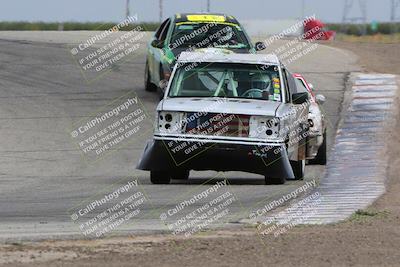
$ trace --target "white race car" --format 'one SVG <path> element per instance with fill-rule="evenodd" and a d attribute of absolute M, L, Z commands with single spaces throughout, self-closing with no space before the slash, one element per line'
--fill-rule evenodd
<path fill-rule="evenodd" d="M 304 77 L 300 74 L 295 73 L 293 75 L 297 82 L 298 87 L 302 87 L 309 92 L 310 103 L 308 121 L 309 119 L 309 134 L 307 140 L 307 158 L 309 164 L 316 164 L 325 165 L 327 160 L 327 151 L 326 126 L 326 122 L 325 117 L 321 109 L 322 104 L 325 102 L 325 97 L 320 94 L 315 95 L 313 91 L 313 86 L 306 81 Z"/>
<path fill-rule="evenodd" d="M 304 175 L 306 156 L 306 140 L 308 133 L 309 93 L 298 86 L 292 74 L 283 66 L 275 55 L 255 54 L 237 54 L 219 49 L 207 49 L 199 52 L 183 52 L 175 65 L 163 98 L 158 105 L 154 136 L 147 144 L 137 167 L 151 172 L 151 182 L 157 184 L 167 184 L 172 179 L 188 179 L 190 170 L 241 171 L 262 174 L 267 184 L 282 184 L 288 179 L 302 179 Z"/>

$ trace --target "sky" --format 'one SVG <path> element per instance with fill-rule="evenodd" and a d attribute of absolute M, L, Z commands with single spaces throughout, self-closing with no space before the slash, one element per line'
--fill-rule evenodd
<path fill-rule="evenodd" d="M 126 0 L 0 0 L 1 5 L 0 12 L 0 21 L 43 21 L 47 22 L 68 21 L 86 22 L 91 21 L 105 21 L 120 22 L 125 16 L 125 6 Z M 226 13 L 235 16 L 238 20 L 263 19 L 296 19 L 302 16 L 302 0 L 211 0 L 211 12 Z M 341 22 L 342 20 L 345 0 L 305 0 L 305 15 L 316 14 L 317 17 L 326 22 Z M 206 11 L 206 0 L 163 0 L 163 19 L 176 13 Z M 139 21 L 159 21 L 159 0 L 130 0 L 130 6 L 131 14 L 137 14 Z M 390 6 L 391 0 L 367 0 L 367 21 L 390 21 Z M 350 17 L 360 16 L 359 0 L 353 0 L 353 7 L 350 11 Z M 396 15 L 400 18 L 400 4 Z"/>

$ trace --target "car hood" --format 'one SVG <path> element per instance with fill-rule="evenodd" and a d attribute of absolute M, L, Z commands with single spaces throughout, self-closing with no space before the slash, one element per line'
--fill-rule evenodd
<path fill-rule="evenodd" d="M 202 98 L 196 97 L 191 98 L 181 97 L 176 97 L 174 98 L 167 98 L 162 100 L 158 106 L 158 110 L 188 112 L 199 112 L 222 113 L 233 114 L 254 115 L 275 116 L 277 108 L 280 106 L 281 102 L 276 102 L 263 100 L 243 99 L 233 99 L 213 97 Z"/>
<path fill-rule="evenodd" d="M 250 50 L 247 48 L 211 48 L 215 50 L 226 51 L 230 51 L 236 53 L 242 54 L 243 53 L 249 53 Z M 191 48 L 186 47 L 180 48 L 182 47 L 178 47 L 170 50 L 174 54 L 175 58 L 178 58 L 181 53 L 186 51 L 186 52 Z M 194 51 L 203 50 L 206 48 L 197 48 L 199 49 L 195 49 Z"/>

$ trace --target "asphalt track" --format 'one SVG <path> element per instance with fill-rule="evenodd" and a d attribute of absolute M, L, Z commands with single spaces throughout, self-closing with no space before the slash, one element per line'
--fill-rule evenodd
<path fill-rule="evenodd" d="M 230 207 L 231 215 L 227 216 L 223 224 L 234 223 L 248 216 L 252 207 L 266 203 L 301 186 L 308 181 L 319 181 L 324 171 L 324 166 L 307 166 L 305 181 L 288 181 L 285 185 L 265 186 L 263 177 L 239 172 L 226 173 L 211 181 L 206 182 L 219 174 L 212 172 L 192 172 L 190 181 L 175 181 L 170 185 L 150 185 L 149 173 L 134 169 L 146 142 L 151 136 L 151 124 L 144 130 L 144 134 L 123 148 L 113 151 L 112 155 L 90 164 L 82 160 L 82 154 L 71 139 L 70 131 L 71 125 L 82 119 L 90 119 L 90 114 L 122 95 L 133 92 L 139 97 L 150 117 L 154 119 L 154 111 L 159 98 L 156 94 L 143 91 L 143 79 L 147 36 L 141 40 L 139 50 L 114 66 L 111 71 L 89 82 L 85 78 L 70 53 L 71 48 L 92 36 L 94 32 L 0 32 L 0 154 L 0 240 L 82 237 L 78 227 L 71 219 L 71 209 L 97 195 L 107 193 L 133 179 L 137 178 L 148 199 L 141 212 L 145 215 L 132 222 L 124 224 L 112 233 L 130 233 L 167 230 L 159 218 L 166 206 L 173 206 L 193 191 L 203 191 L 226 177 L 237 200 Z M 346 79 L 351 72 L 360 70 L 355 64 L 356 58 L 353 53 L 322 45 L 315 50 L 304 56 L 289 66 L 292 71 L 302 73 L 327 100 L 324 109 L 328 119 L 328 146 L 331 146 L 341 114 Z M 283 45 L 289 41 L 282 40 L 274 44 L 272 48 Z"/>

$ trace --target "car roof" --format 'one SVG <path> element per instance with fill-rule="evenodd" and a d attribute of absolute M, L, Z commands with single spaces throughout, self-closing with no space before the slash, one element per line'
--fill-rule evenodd
<path fill-rule="evenodd" d="M 197 62 L 209 62 L 232 63 L 260 64 L 267 64 L 280 65 L 280 62 L 278 58 L 275 54 L 243 54 L 235 53 L 231 51 L 223 49 L 217 48 L 210 48 L 206 49 L 192 52 L 182 52 L 178 58 L 178 62 L 184 63 Z"/>
<path fill-rule="evenodd" d="M 304 79 L 305 81 L 305 79 L 301 74 L 297 73 L 293 73 L 292 75 L 294 76 L 292 77 Z"/>
<path fill-rule="evenodd" d="M 239 22 L 233 16 L 220 13 L 205 13 L 201 12 L 199 13 L 179 13 L 174 15 L 174 18 L 176 23 L 183 22 L 197 22 L 201 23 L 208 22 L 225 22 L 229 23 L 238 24 L 239 26 Z"/>

